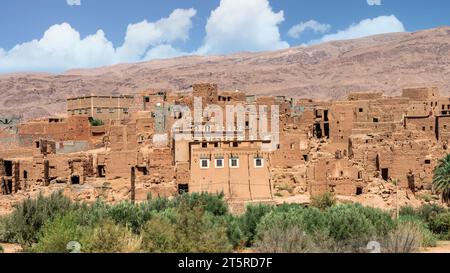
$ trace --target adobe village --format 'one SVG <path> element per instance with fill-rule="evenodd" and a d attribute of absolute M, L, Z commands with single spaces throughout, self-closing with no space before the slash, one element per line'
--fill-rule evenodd
<path fill-rule="evenodd" d="M 218 90 L 216 83 L 193 84 L 190 92 L 180 92 L 168 90 L 145 90 L 138 95 L 104 96 L 96 95 L 68 98 L 66 115 L 27 121 L 15 116 L 3 116 L 0 120 L 0 210 L 2 215 L 11 212 L 15 204 L 41 193 L 48 194 L 61 190 L 74 201 L 94 202 L 98 197 L 111 203 L 127 200 L 140 202 L 147 199 L 147 195 L 171 197 L 186 192 L 223 192 L 226 200 L 235 212 L 243 211 L 245 204 L 253 202 L 308 204 L 310 197 L 328 192 L 334 193 L 341 202 L 357 202 L 365 205 L 387 209 L 405 205 L 420 207 L 431 195 L 433 171 L 441 159 L 449 153 L 450 127 L 450 97 L 443 97 L 437 88 L 427 87 L 404 89 L 400 96 L 388 97 L 381 92 L 348 93 L 346 101 L 317 101 L 276 96 L 254 96 L 238 90 L 228 91 Z M 259 113 L 246 111 L 245 126 L 234 126 L 224 134 L 215 134 L 219 129 L 214 127 L 216 115 L 203 113 L 199 122 L 193 122 L 181 129 L 176 126 L 185 118 L 181 109 L 185 107 L 194 113 L 195 98 L 200 98 L 201 106 L 218 105 L 226 111 L 227 106 L 239 106 L 245 109 L 257 109 Z M 267 117 L 268 137 L 249 137 L 254 119 L 259 122 L 262 111 Z M 271 131 L 273 105 L 277 107 L 278 131 Z"/>

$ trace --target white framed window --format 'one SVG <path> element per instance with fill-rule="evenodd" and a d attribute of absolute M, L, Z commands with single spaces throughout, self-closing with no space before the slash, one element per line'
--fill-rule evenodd
<path fill-rule="evenodd" d="M 200 162 L 200 168 L 203 169 L 208 169 L 210 166 L 210 160 L 208 159 L 201 159 Z"/>
<path fill-rule="evenodd" d="M 255 168 L 263 168 L 264 166 L 264 158 L 261 158 L 259 157 L 254 159 L 254 164 Z"/>
<path fill-rule="evenodd" d="M 215 167 L 220 169 L 224 168 L 224 159 L 215 159 Z"/>
<path fill-rule="evenodd" d="M 230 158 L 229 163 L 230 168 L 239 168 L 239 158 Z"/>

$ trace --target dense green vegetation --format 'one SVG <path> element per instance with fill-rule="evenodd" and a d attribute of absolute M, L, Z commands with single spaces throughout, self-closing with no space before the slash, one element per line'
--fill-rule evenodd
<path fill-rule="evenodd" d="M 441 195 L 443 202 L 445 202 L 450 205 L 450 154 L 440 160 L 439 164 L 434 171 L 433 182 L 433 189 L 436 193 Z"/>
<path fill-rule="evenodd" d="M 407 207 L 401 209 L 399 219 L 393 219 L 392 213 L 355 204 L 336 205 L 333 196 L 327 195 L 316 198 L 308 208 L 297 205 L 270 206 L 261 204 L 248 206 L 244 214 L 237 216 L 230 213 L 222 195 L 198 194 L 186 194 L 171 199 L 149 197 L 147 201 L 139 204 L 123 203 L 112 205 L 99 201 L 91 205 L 73 203 L 59 192 L 48 197 L 39 196 L 36 200 L 27 200 L 17 206 L 13 213 L 0 219 L 0 242 L 19 243 L 27 252 L 69 252 L 74 250 L 68 247 L 68 242 L 79 242 L 82 252 L 92 253 L 111 252 L 231 252 L 246 248 L 259 252 L 287 253 L 294 252 L 368 252 L 367 246 L 369 242 L 376 241 L 380 243 L 384 252 L 413 252 L 424 246 L 433 246 L 437 239 L 450 239 L 450 211 L 436 205 L 426 205 L 418 209 Z"/>
<path fill-rule="evenodd" d="M 90 119 L 90 122 L 91 126 L 97 127 L 95 126 L 100 126 L 104 125 L 104 122 L 102 120 L 98 119 Z"/>

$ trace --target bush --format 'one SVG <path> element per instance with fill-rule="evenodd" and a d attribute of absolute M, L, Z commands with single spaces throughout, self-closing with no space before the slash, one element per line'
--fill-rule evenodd
<path fill-rule="evenodd" d="M 403 221 L 398 224 L 394 230 L 390 231 L 382 245 L 383 247 L 382 251 L 388 253 L 410 253 L 417 252 L 422 245 L 423 241 L 423 236 L 422 227 L 414 221 Z"/>
<path fill-rule="evenodd" d="M 100 126 L 104 125 L 104 122 L 102 120 L 98 119 L 91 119 L 90 122 L 91 126 L 97 127 L 95 126 Z"/>
<path fill-rule="evenodd" d="M 152 194 L 150 193 L 149 192 L 147 199 L 147 205 L 149 210 L 152 211 L 160 212 L 165 210 L 173 206 L 172 202 L 167 198 L 158 196 L 157 198 L 153 198 Z"/>
<path fill-rule="evenodd" d="M 410 217 L 404 216 L 405 217 L 400 217 L 397 224 L 402 225 L 402 224 L 406 224 L 415 225 L 419 230 L 421 234 L 422 239 L 421 246 L 426 247 L 435 247 L 437 244 L 437 239 L 435 235 L 428 229 L 426 224 L 421 220 L 414 217 Z"/>
<path fill-rule="evenodd" d="M 80 224 L 80 213 L 73 211 L 63 215 L 57 216 L 54 220 L 46 223 L 42 229 L 38 239 L 38 243 L 33 246 L 31 250 L 34 252 L 43 253 L 69 253 L 71 250 L 67 248 L 69 242 L 75 241 L 79 242 L 82 240 L 83 234 L 85 230 Z"/>
<path fill-rule="evenodd" d="M 15 236 L 14 232 L 10 229 L 11 227 L 10 221 L 10 217 L 4 216 L 5 217 L 0 217 L 0 242 L 14 242 L 14 238 Z"/>
<path fill-rule="evenodd" d="M 266 232 L 275 229 L 282 230 L 286 230 L 292 227 L 302 227 L 303 219 L 303 213 L 306 209 L 299 207 L 295 208 L 291 207 L 288 211 L 280 211 L 274 210 L 267 214 L 262 218 L 260 222 L 257 226 L 256 233 L 256 238 L 260 241 Z"/>
<path fill-rule="evenodd" d="M 417 212 L 415 208 L 411 206 L 404 206 L 400 208 L 399 213 L 400 217 L 401 216 L 420 217 Z"/>
<path fill-rule="evenodd" d="M 438 205 L 434 204 L 425 204 L 418 210 L 418 214 L 421 219 L 426 223 L 429 223 L 433 217 L 435 217 L 440 214 L 445 212 L 445 209 L 442 207 Z"/>
<path fill-rule="evenodd" d="M 441 240 L 450 240 L 450 213 L 448 212 L 446 213 L 440 214 L 436 216 L 431 219 L 428 225 L 430 229 L 434 234 L 438 235 Z"/>
<path fill-rule="evenodd" d="M 230 215 L 225 216 L 225 217 L 227 225 L 227 235 L 229 240 L 233 247 L 233 248 L 244 247 L 248 244 L 247 239 L 241 229 L 240 224 L 240 218 L 235 217 L 231 215 Z"/>
<path fill-rule="evenodd" d="M 115 224 L 114 222 L 109 220 L 101 223 L 95 228 L 86 233 L 81 242 L 82 248 L 82 252 L 91 253 L 131 253 L 140 252 L 141 246 L 141 238 L 135 235 L 127 228 L 123 226 Z"/>
<path fill-rule="evenodd" d="M 376 237 L 377 231 L 375 227 L 369 219 L 362 212 L 361 205 L 344 205 L 332 207 L 327 211 L 327 218 L 330 235 L 338 245 L 338 248 L 348 249 L 348 251 L 359 251 L 360 248 L 365 246 L 370 241 Z"/>
<path fill-rule="evenodd" d="M 179 207 L 183 203 L 187 205 L 191 209 L 201 207 L 204 211 L 209 212 L 216 216 L 225 216 L 228 212 L 228 206 L 224 199 L 224 193 L 216 194 L 212 194 L 203 192 L 201 193 L 183 194 L 174 199 L 174 207 Z"/>
<path fill-rule="evenodd" d="M 150 252 L 173 252 L 177 253 L 186 252 L 202 253 L 221 252 L 229 252 L 233 249 L 228 239 L 226 222 L 224 218 L 216 216 L 200 207 L 191 209 L 187 202 L 182 202 L 177 209 L 169 209 L 154 216 L 145 226 L 142 230 L 143 246 L 144 250 Z"/>
<path fill-rule="evenodd" d="M 127 202 L 122 202 L 110 208 L 108 214 L 110 218 L 118 224 L 121 224 L 130 228 L 134 233 L 139 234 L 140 230 L 145 223 L 151 219 L 152 213 L 148 205 L 144 203 L 137 205 Z"/>
<path fill-rule="evenodd" d="M 176 228 L 174 224 L 168 219 L 159 215 L 152 218 L 143 228 L 142 233 L 142 237 L 143 241 L 142 246 L 144 251 L 152 253 L 158 252 L 161 253 L 171 253 L 176 252 L 175 246 L 176 244 Z"/>
<path fill-rule="evenodd" d="M 178 252 L 196 252 L 200 253 L 223 252 L 230 252 L 232 247 L 228 240 L 226 223 L 223 218 L 218 217 L 207 211 L 205 211 L 201 208 L 196 208 L 192 209 L 183 204 L 182 203 L 176 213 L 176 219 L 175 223 L 176 231 L 176 245 L 175 250 Z"/>
<path fill-rule="evenodd" d="M 247 206 L 245 213 L 239 217 L 238 222 L 239 228 L 242 234 L 246 246 L 251 246 L 254 240 L 257 231 L 256 230 L 258 225 L 263 217 L 267 214 L 273 209 L 271 206 L 263 204 L 258 204 L 256 205 L 251 205 Z"/>
<path fill-rule="evenodd" d="M 360 211 L 371 223 L 374 227 L 375 228 L 377 237 L 381 237 L 386 236 L 389 232 L 395 228 L 395 222 L 392 218 L 390 214 L 380 209 L 369 207 L 364 207 L 360 206 L 358 207 Z"/>
<path fill-rule="evenodd" d="M 318 208 L 324 210 L 333 206 L 336 204 L 336 199 L 334 195 L 334 194 L 328 192 L 323 194 L 312 197 L 311 200 L 310 206 Z"/>
<path fill-rule="evenodd" d="M 62 192 L 58 192 L 46 197 L 39 195 L 35 200 L 29 199 L 24 201 L 16 207 L 12 214 L 8 218 L 6 221 L 6 227 L 2 228 L 8 230 L 8 234 L 1 235 L 7 237 L 9 243 L 18 243 L 25 247 L 31 247 L 33 243 L 37 242 L 38 235 L 42 226 L 48 221 L 52 220 L 57 216 L 62 214 L 71 209 L 72 205 L 71 201 L 62 194 Z"/>
<path fill-rule="evenodd" d="M 260 238 L 256 243 L 256 248 L 257 252 L 264 253 L 307 253 L 316 252 L 315 247 L 313 242 L 300 227 L 296 226 L 285 228 L 277 226 L 267 230 L 260 234 Z"/>
<path fill-rule="evenodd" d="M 4 249 L 2 245 L 0 245 L 0 253 L 4 253 Z"/>

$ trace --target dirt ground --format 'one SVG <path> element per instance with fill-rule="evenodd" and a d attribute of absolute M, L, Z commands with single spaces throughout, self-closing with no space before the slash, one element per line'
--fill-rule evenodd
<path fill-rule="evenodd" d="M 449 253 L 450 255 L 450 241 L 440 241 L 437 243 L 437 247 L 430 248 L 426 248 L 421 250 L 420 253 L 431 253 L 429 254 L 436 253 Z M 0 244 L 4 249 L 4 253 L 17 253 L 21 252 L 22 248 L 18 245 L 14 244 Z M 247 249 L 239 251 L 236 253 L 243 253 L 247 254 L 249 253 L 253 253 L 253 249 Z"/>
<path fill-rule="evenodd" d="M 4 249 L 4 253 L 17 253 L 21 251 L 22 249 L 20 245 L 14 244 L 0 244 L 3 248 Z"/>
<path fill-rule="evenodd" d="M 450 241 L 440 241 L 437 243 L 437 247 L 430 248 L 426 248 L 421 251 L 421 253 L 450 253 Z"/>

